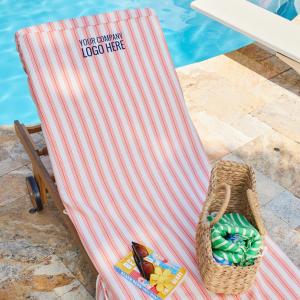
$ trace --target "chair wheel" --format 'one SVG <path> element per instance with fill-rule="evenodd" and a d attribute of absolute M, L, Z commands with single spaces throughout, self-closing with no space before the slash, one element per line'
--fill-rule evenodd
<path fill-rule="evenodd" d="M 30 208 L 28 212 L 31 214 L 33 214 L 37 212 L 37 209 L 35 208 Z"/>
<path fill-rule="evenodd" d="M 26 183 L 28 191 L 33 207 L 28 211 L 31 213 L 33 213 L 37 211 L 41 211 L 43 208 L 42 200 L 41 200 L 39 188 L 37 183 L 34 177 L 33 176 L 29 176 L 27 177 L 26 178 Z"/>

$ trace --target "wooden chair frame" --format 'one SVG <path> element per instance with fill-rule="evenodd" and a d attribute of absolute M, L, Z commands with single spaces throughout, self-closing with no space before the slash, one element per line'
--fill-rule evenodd
<path fill-rule="evenodd" d="M 79 246 L 85 258 L 90 265 L 92 272 L 98 275 L 98 273 L 88 255 L 81 242 L 78 234 L 73 224 L 70 219 L 66 213 L 56 185 L 54 176 L 51 176 L 47 170 L 40 157 L 40 156 L 44 155 L 48 155 L 48 151 L 46 147 L 39 149 L 35 144 L 31 136 L 30 135 L 34 133 L 42 132 L 41 125 L 30 126 L 26 126 L 17 120 L 14 123 L 15 130 L 18 137 L 29 157 L 31 161 L 32 165 L 33 174 L 38 187 L 43 207 L 47 206 L 48 202 L 48 194 L 50 196 L 63 218 L 65 224 L 74 238 L 76 242 Z"/>

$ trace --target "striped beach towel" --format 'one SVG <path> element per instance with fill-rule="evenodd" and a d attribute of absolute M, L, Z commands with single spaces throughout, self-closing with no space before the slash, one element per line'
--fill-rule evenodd
<path fill-rule="evenodd" d="M 254 264 L 254 259 L 259 256 L 262 248 L 262 238 L 259 233 L 243 215 L 236 213 L 228 213 L 223 215 L 219 221 L 215 224 L 211 230 L 211 238 L 213 254 L 218 258 L 222 259 L 231 263 L 243 266 Z M 209 221 L 213 220 L 214 216 L 210 215 L 208 218 Z"/>
<path fill-rule="evenodd" d="M 179 286 L 170 298 L 175 299 L 217 299 L 223 297 L 209 292 L 204 288 L 197 268 L 194 242 L 195 230 L 208 185 L 209 167 L 199 138 L 193 126 L 184 102 L 183 96 L 158 19 L 152 9 L 136 9 L 78 18 L 31 27 L 19 31 L 16 35 L 17 46 L 27 75 L 32 96 L 37 106 L 59 192 L 66 210 L 77 230 L 82 242 L 99 273 L 97 284 L 97 299 L 147 299 L 146 295 L 115 272 L 112 266 L 129 252 L 131 241 L 140 242 L 187 269 L 188 274 L 183 284 Z M 274 243 L 267 237 L 267 249 L 255 284 L 250 291 L 242 295 L 240 299 L 299 299 L 299 271 Z"/>

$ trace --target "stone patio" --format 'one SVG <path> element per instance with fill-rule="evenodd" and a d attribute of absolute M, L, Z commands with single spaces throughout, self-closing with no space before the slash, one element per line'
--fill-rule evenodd
<path fill-rule="evenodd" d="M 270 52 L 254 44 L 234 52 L 178 69 L 178 74 L 192 118 L 202 140 L 207 153 L 212 163 L 220 159 L 227 159 L 245 162 L 255 167 L 263 217 L 268 231 L 271 236 L 287 254 L 296 265 L 300 267 L 300 111 L 300 76 L 279 60 Z M 31 173 L 31 166 L 27 156 L 15 135 L 12 127 L 2 127 L 0 132 L 0 300 L 31 299 L 93 299 L 95 292 L 95 278 L 88 268 L 79 250 L 73 241 L 51 201 L 47 209 L 37 214 L 29 214 L 30 202 L 26 192 L 25 177 Z M 43 143 L 42 135 L 36 134 L 34 138 L 38 143 Z"/>

